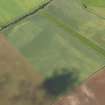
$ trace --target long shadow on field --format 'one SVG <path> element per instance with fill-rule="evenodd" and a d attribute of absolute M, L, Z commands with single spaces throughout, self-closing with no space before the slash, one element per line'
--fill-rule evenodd
<path fill-rule="evenodd" d="M 51 77 L 46 78 L 43 83 L 43 87 L 42 85 L 43 89 L 47 92 L 45 93 L 51 96 L 55 96 L 53 97 L 58 96 L 65 93 L 68 89 L 72 89 L 78 81 L 78 74 L 77 70 L 73 69 L 75 70 L 71 70 L 64 68 L 63 68 L 60 73 L 56 70 Z"/>

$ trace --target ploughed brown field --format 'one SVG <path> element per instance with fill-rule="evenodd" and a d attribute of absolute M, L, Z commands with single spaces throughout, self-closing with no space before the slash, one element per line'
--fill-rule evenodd
<path fill-rule="evenodd" d="M 71 93 L 66 96 L 65 96 L 60 99 L 59 100 L 58 102 L 53 105 L 105 105 L 105 67 L 104 70 L 100 72 L 97 73 L 91 77 L 90 78 L 87 82 L 83 84 L 79 87 L 74 90 L 75 91 Z"/>
<path fill-rule="evenodd" d="M 41 103 L 43 99 L 40 98 L 42 94 L 41 95 L 42 91 L 38 88 L 42 81 L 42 79 L 41 75 L 32 68 L 31 64 L 29 64 L 26 60 L 15 48 L 11 47 L 11 45 L 0 33 L 0 105 L 32 105 Z"/>

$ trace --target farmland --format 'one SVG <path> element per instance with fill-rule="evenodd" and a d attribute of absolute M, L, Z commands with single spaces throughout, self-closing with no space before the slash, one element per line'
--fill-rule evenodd
<path fill-rule="evenodd" d="M 54 72 L 53 71 L 57 69 L 60 70 L 61 68 L 65 68 L 69 70 L 75 69 L 79 71 L 80 81 L 85 79 L 86 78 L 92 73 L 96 71 L 98 69 L 103 65 L 104 65 L 105 57 L 105 51 L 104 49 L 100 47 L 100 44 L 96 44 L 93 40 L 91 40 L 93 34 L 88 35 L 88 33 L 85 33 L 86 29 L 84 28 L 87 28 L 89 23 L 91 23 L 91 26 L 98 28 L 97 22 L 100 21 L 104 21 L 95 16 L 87 12 L 87 11 L 83 9 L 81 4 L 79 1 L 73 0 L 68 1 L 62 0 L 59 4 L 59 0 L 54 0 L 51 4 L 41 11 L 40 11 L 34 15 L 27 18 L 17 24 L 12 26 L 6 30 L 4 30 L 4 32 L 9 41 L 31 62 L 37 70 L 41 72 L 45 77 L 50 75 Z M 94 30 L 94 32 L 96 31 L 98 30 Z"/>
<path fill-rule="evenodd" d="M 5 34 L 4 35 L 8 40 L 22 55 L 28 63 L 32 64 L 33 68 L 36 68 L 32 71 L 38 72 L 41 75 L 42 79 L 41 78 L 42 85 L 37 88 L 44 89 L 44 90 L 38 97 L 41 101 L 43 97 L 45 101 L 39 102 L 38 105 L 50 105 L 55 97 L 63 95 L 66 91 L 71 89 L 75 86 L 82 82 L 95 72 L 105 65 L 105 20 L 92 11 L 91 13 L 90 8 L 90 4 L 92 9 L 94 6 L 99 7 L 99 5 L 103 8 L 105 6 L 101 6 L 102 0 L 100 0 L 100 4 L 98 4 L 98 0 L 97 0 L 96 4 L 93 4 L 94 1 L 84 0 L 84 2 L 82 2 L 79 0 L 54 0 L 51 2 L 44 8 L 34 14 L 29 15 L 31 16 L 26 17 L 20 21 L 19 20 L 16 24 L 12 24 L 8 27 L 1 31 Z M 37 7 L 40 3 L 39 4 L 35 3 L 29 3 L 30 6 L 27 9 L 27 2 L 26 4 L 22 1 L 17 0 L 18 2 L 18 6 L 21 6 L 22 10 L 16 10 L 18 11 L 16 15 L 14 14 L 14 16 L 18 17 L 20 15 L 26 12 L 29 12 Z M 4 25 L 9 22 L 4 18 L 5 23 L 0 22 Z M 11 16 L 10 15 L 10 13 L 14 13 L 14 12 L 10 10 L 11 12 L 5 15 Z M 85 3 L 86 7 L 85 8 L 83 3 Z M 45 103 L 47 99 L 48 103 Z M 43 95 L 43 94 L 48 94 L 44 96 Z M 2 11 L 4 15 L 5 12 Z M 37 2 L 40 0 L 36 0 Z M 15 17 L 13 20 L 16 19 Z M 104 5 L 104 0 L 103 3 Z M 33 5 L 38 5 L 36 6 Z M 19 15 L 18 14 L 19 11 Z"/>
<path fill-rule="evenodd" d="M 9 0 L 9 2 L 6 1 L 8 0 L 0 0 L 0 26 L 2 29 L 2 26 L 6 25 L 11 22 L 19 18 L 20 17 L 21 17 L 26 14 L 38 8 L 40 7 L 38 6 L 40 6 L 47 2 L 49 0 L 29 0 L 31 1 L 27 0 Z"/>

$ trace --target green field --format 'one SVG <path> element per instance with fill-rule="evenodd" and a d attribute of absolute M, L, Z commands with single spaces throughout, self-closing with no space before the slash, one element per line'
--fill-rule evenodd
<path fill-rule="evenodd" d="M 8 0 L 10 1 L 4 0 L 0 0 L 0 27 L 1 27 L 13 21 L 14 20 L 19 19 L 17 18 L 21 17 L 26 14 L 38 8 L 40 7 L 38 6 L 40 6 L 48 1 L 49 0 L 29 0 L 31 1 L 27 0 Z"/>
<path fill-rule="evenodd" d="M 86 34 L 86 29 L 84 29 L 89 27 L 88 25 L 96 27 L 96 29 L 92 30 L 92 31 L 96 32 L 98 27 L 97 25 L 97 21 L 101 21 L 99 18 L 89 13 L 83 9 L 79 1 L 75 0 L 69 0 L 71 1 L 64 0 L 58 1 L 60 0 L 55 0 L 47 7 L 41 11 L 32 16 L 5 30 L 4 33 L 5 33 L 7 38 L 12 42 L 15 47 L 19 49 L 22 54 L 33 64 L 35 68 L 46 76 L 51 75 L 51 74 L 55 69 L 66 68 L 71 70 L 72 69 L 77 69 L 80 73 L 79 72 L 80 78 L 80 80 L 84 80 L 86 78 L 92 73 L 104 65 L 105 59 L 105 50 L 103 49 L 99 46 L 101 44 L 97 44 L 92 40 L 91 39 L 93 34 L 88 35 L 88 31 Z"/>
<path fill-rule="evenodd" d="M 55 97 L 55 96 L 59 95 L 60 92 L 63 93 L 65 89 L 67 84 L 70 84 L 69 87 L 76 84 L 76 85 L 84 80 L 90 76 L 90 75 L 98 70 L 105 65 L 105 19 L 101 18 L 93 13 L 89 12 L 85 7 L 84 9 L 82 2 L 79 0 L 55 0 L 51 2 L 50 1 L 49 5 L 44 8 L 40 11 L 31 16 L 26 18 L 19 22 L 14 25 L 12 25 L 2 31 L 5 35 L 5 36 L 13 45 L 15 47 L 19 50 L 24 57 L 26 57 L 29 62 L 29 63 L 33 64 L 35 70 L 40 72 L 43 76 L 45 80 L 45 81 L 50 79 L 50 84 L 48 80 L 47 83 L 52 86 L 46 86 L 46 82 L 44 82 L 44 86 L 47 90 L 47 92 L 51 95 Z M 69 75 L 70 78 L 68 78 L 69 82 L 63 77 L 66 76 L 67 78 L 70 73 L 75 71 L 75 76 L 74 76 Z M 52 100 L 50 100 L 49 104 L 44 103 L 38 105 L 51 105 Z M 91 2 L 87 0 L 86 0 L 85 0 L 87 5 Z M 97 2 L 93 1 L 93 2 L 98 3 L 98 0 L 97 1 Z M 47 88 L 51 88 L 51 90 L 47 89 Z M 48 100 L 48 95 L 47 98 L 44 98 Z M 100 0 L 101 3 L 102 0 Z M 64 73 L 64 75 L 61 74 Z M 103 3 L 104 5 L 104 0 Z M 61 79 L 63 78 L 64 80 Z"/>

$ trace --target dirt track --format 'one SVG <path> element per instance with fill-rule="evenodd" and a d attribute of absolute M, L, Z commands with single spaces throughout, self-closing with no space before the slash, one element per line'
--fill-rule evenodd
<path fill-rule="evenodd" d="M 54 105 L 105 105 L 105 70 L 104 70 L 100 72 L 99 72 L 88 80 L 87 82 L 82 85 L 78 88 L 74 90 L 74 92 L 69 95 L 62 98 Z"/>

